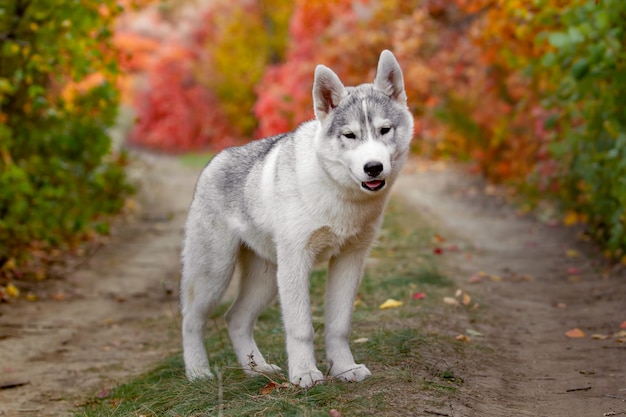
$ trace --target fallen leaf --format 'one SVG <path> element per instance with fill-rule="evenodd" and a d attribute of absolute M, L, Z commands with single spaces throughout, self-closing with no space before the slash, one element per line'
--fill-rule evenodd
<path fill-rule="evenodd" d="M 19 297 L 20 293 L 20 291 L 14 284 L 10 283 L 6 285 L 5 290 L 6 295 L 10 297 L 17 298 Z"/>
<path fill-rule="evenodd" d="M 566 226 L 572 226 L 578 223 L 581 219 L 580 220 L 580 215 L 574 211 L 568 211 L 563 219 L 563 224 Z"/>
<path fill-rule="evenodd" d="M 461 297 L 461 296 L 463 293 L 464 292 L 460 289 L 457 289 L 455 293 L 455 297 L 457 298 Z"/>
<path fill-rule="evenodd" d="M 35 294 L 29 292 L 29 293 L 26 294 L 25 299 L 30 302 L 33 302 L 38 300 L 38 296 Z"/>
<path fill-rule="evenodd" d="M 277 385 L 275 382 L 271 381 L 269 383 L 260 389 L 260 393 L 263 395 L 267 395 L 275 391 L 277 387 Z"/>
<path fill-rule="evenodd" d="M 471 329 L 466 329 L 467 334 L 471 336 L 479 337 L 483 337 L 484 335 L 481 333 L 475 330 Z"/>
<path fill-rule="evenodd" d="M 423 292 L 417 292 L 412 295 L 412 299 L 420 300 L 425 298 L 426 294 Z"/>
<path fill-rule="evenodd" d="M 64 301 L 66 297 L 65 293 L 62 292 L 62 290 L 51 295 L 50 294 L 50 298 L 56 301 Z"/>
<path fill-rule="evenodd" d="M 435 234 L 433 237 L 433 241 L 437 243 L 441 243 L 446 241 L 446 239 L 442 236 L 438 234 Z"/>
<path fill-rule="evenodd" d="M 471 296 L 469 295 L 470 294 L 464 293 L 462 297 L 462 304 L 466 306 L 468 306 L 471 302 Z"/>
<path fill-rule="evenodd" d="M 11 271 L 16 269 L 17 265 L 16 261 L 14 258 L 10 258 L 2 265 L 2 269 L 7 271 Z"/>
<path fill-rule="evenodd" d="M 576 275 L 581 273 L 580 269 L 575 267 L 571 267 L 567 268 L 567 273 L 571 275 Z"/>
<path fill-rule="evenodd" d="M 378 309 L 384 309 L 395 308 L 399 307 L 403 305 L 403 302 L 396 300 L 392 299 L 388 299 L 378 307 L 380 308 Z"/>
<path fill-rule="evenodd" d="M 570 258 L 574 258 L 580 256 L 580 254 L 577 250 L 569 249 L 567 250 L 566 251 L 566 256 Z"/>
<path fill-rule="evenodd" d="M 332 417 L 341 417 L 343 416 L 341 412 L 339 410 L 335 409 L 330 409 L 329 412 L 329 416 Z"/>
<path fill-rule="evenodd" d="M 443 300 L 444 303 L 450 305 L 457 306 L 459 305 L 459 301 L 455 298 L 451 297 L 444 297 Z"/>
<path fill-rule="evenodd" d="M 441 247 L 437 247 L 433 249 L 434 254 L 439 255 L 441 255 L 443 253 L 443 249 Z"/>
<path fill-rule="evenodd" d="M 361 305 L 362 305 L 362 300 L 358 299 L 354 301 L 353 306 L 353 307 L 357 307 Z"/>
<path fill-rule="evenodd" d="M 369 341 L 369 339 L 365 337 L 364 337 L 353 340 L 353 343 L 358 344 L 365 343 Z"/>
<path fill-rule="evenodd" d="M 619 338 L 626 337 L 626 330 L 622 330 L 624 331 L 620 331 L 614 334 L 614 338 L 615 337 Z"/>
<path fill-rule="evenodd" d="M 562 309 L 564 309 L 568 306 L 564 303 L 560 302 L 556 304 L 555 307 Z"/>
<path fill-rule="evenodd" d="M 624 321 L 620 324 L 619 328 L 620 326 L 620 329 L 622 329 L 626 330 L 626 321 Z"/>
<path fill-rule="evenodd" d="M 468 282 L 473 284 L 482 282 L 484 278 L 479 275 L 472 275 L 468 280 Z"/>
<path fill-rule="evenodd" d="M 574 328 L 566 332 L 565 335 L 570 338 L 583 338 L 585 337 L 585 333 L 582 330 L 578 328 Z"/>
<path fill-rule="evenodd" d="M 592 338 L 590 339 L 600 340 L 604 340 L 609 338 L 610 337 L 609 335 L 601 334 L 594 334 L 590 336 Z"/>
<path fill-rule="evenodd" d="M 500 282 L 502 281 L 502 277 L 498 275 L 489 275 L 489 279 L 492 281 L 496 282 Z"/>
<path fill-rule="evenodd" d="M 457 335 L 455 339 L 458 341 L 465 342 L 469 342 L 472 340 L 466 335 L 461 334 Z"/>
<path fill-rule="evenodd" d="M 574 283 L 578 283 L 582 281 L 582 278 L 580 276 L 576 275 L 571 275 L 573 276 L 568 277 L 568 281 Z"/>

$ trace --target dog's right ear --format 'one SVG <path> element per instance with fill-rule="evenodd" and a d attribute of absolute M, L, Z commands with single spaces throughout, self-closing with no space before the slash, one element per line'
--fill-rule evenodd
<path fill-rule="evenodd" d="M 337 107 L 341 99 L 347 95 L 346 89 L 336 74 L 330 69 L 323 65 L 318 65 L 315 70 L 315 74 L 313 88 L 313 94 L 314 110 L 316 117 L 320 122 L 324 120 L 333 109 Z"/>

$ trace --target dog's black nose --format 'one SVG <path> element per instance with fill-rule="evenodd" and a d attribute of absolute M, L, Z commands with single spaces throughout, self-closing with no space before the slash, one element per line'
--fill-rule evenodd
<path fill-rule="evenodd" d="M 367 162 L 364 166 L 364 170 L 366 174 L 367 174 L 371 177 L 375 177 L 379 175 L 383 170 L 383 164 L 379 162 L 375 161 L 369 161 L 371 162 Z"/>

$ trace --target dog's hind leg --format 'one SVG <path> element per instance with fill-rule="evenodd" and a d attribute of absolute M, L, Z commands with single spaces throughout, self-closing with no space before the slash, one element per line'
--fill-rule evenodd
<path fill-rule="evenodd" d="M 253 336 L 253 330 L 258 317 L 263 310 L 273 301 L 277 294 L 276 273 L 276 266 L 272 263 L 261 258 L 248 249 L 243 248 L 240 253 L 241 278 L 238 296 L 226 314 L 229 334 L 239 361 L 247 375 L 254 375 L 279 372 L 280 368 L 272 364 L 267 363 L 257 346 Z"/>
<path fill-rule="evenodd" d="M 186 374 L 189 379 L 206 378 L 213 378 L 203 340 L 205 327 L 208 316 L 212 310 L 220 301 L 232 278 L 237 259 L 240 244 L 239 240 L 228 233 L 225 225 L 212 224 L 210 230 L 203 221 L 191 222 L 187 224 L 182 260 L 181 292 L 182 330 L 183 352 Z"/>

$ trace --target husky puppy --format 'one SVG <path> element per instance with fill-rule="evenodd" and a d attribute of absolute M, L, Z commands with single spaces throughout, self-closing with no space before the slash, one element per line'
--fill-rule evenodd
<path fill-rule="evenodd" d="M 309 294 L 309 275 L 316 261 L 328 261 L 328 269 L 325 299 L 325 342 L 330 375 L 344 381 L 360 381 L 372 374 L 367 367 L 355 362 L 349 346 L 350 326 L 354 301 L 362 276 L 365 259 L 379 229 L 390 190 L 406 159 L 413 132 L 413 118 L 407 107 L 402 72 L 393 54 L 385 49 L 380 56 L 374 83 L 346 88 L 333 71 L 322 65 L 316 66 L 313 89 L 315 120 L 304 123 L 294 131 L 226 149 L 215 156 L 200 175 L 186 222 L 181 283 L 182 335 L 186 374 L 189 379 L 213 377 L 202 338 L 207 316 L 220 300 L 231 280 L 236 264 L 240 265 L 241 277 L 238 296 L 226 314 L 229 334 L 239 361 L 247 374 L 280 372 L 280 368 L 265 361 L 253 337 L 253 329 L 259 314 L 279 295 L 285 332 L 289 381 L 307 389 L 325 378 L 317 368 L 313 344 L 314 335 Z"/>

